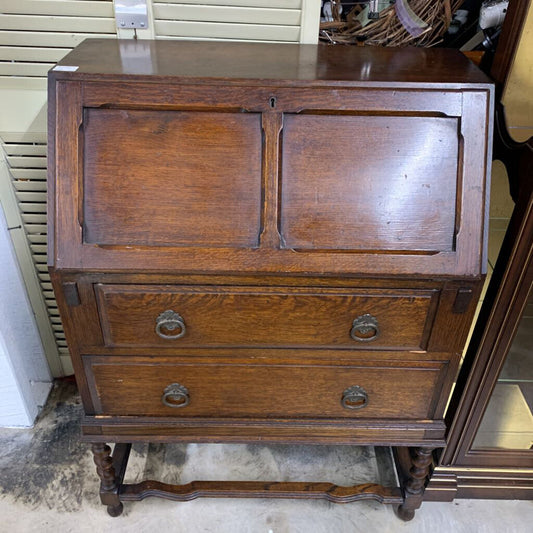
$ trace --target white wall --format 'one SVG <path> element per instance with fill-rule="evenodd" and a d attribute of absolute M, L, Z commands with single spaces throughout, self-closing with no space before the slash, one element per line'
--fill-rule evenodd
<path fill-rule="evenodd" d="M 3 211 L 0 203 L 0 426 L 9 427 L 25 427 L 33 425 L 35 419 L 45 402 L 51 387 L 51 377 L 32 311 L 18 266 Z"/>

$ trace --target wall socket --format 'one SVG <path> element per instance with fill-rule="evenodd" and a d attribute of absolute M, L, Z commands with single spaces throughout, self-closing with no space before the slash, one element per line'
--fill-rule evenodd
<path fill-rule="evenodd" d="M 116 24 L 119 29 L 148 29 L 147 0 L 115 0 L 114 3 Z"/>

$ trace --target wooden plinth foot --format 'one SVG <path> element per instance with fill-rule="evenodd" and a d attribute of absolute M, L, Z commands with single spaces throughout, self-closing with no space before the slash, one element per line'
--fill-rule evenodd
<path fill-rule="evenodd" d="M 394 509 L 395 515 L 403 521 L 409 521 L 413 519 L 415 515 L 415 511 L 410 509 L 407 509 L 402 505 L 398 506 L 397 505 Z"/>
<path fill-rule="evenodd" d="M 121 515 L 123 511 L 123 504 L 120 502 L 119 504 L 114 506 L 110 505 L 107 506 L 107 511 L 109 515 L 113 517 L 117 517 Z"/>

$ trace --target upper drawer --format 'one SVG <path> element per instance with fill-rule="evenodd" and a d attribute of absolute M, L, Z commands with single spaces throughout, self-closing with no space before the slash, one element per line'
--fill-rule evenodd
<path fill-rule="evenodd" d="M 199 346 L 324 347 L 328 346 L 355 349 L 425 349 L 436 309 L 438 290 L 389 290 L 273 288 L 206 286 L 149 286 L 108 285 L 98 284 L 96 289 L 100 318 L 106 346 L 157 346 L 174 348 Z"/>

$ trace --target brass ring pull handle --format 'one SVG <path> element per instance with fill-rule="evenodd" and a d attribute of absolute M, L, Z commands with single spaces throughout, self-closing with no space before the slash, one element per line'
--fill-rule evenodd
<path fill-rule="evenodd" d="M 165 388 L 161 399 L 162 403 L 167 406 L 173 408 L 179 408 L 186 407 L 190 402 L 189 392 L 186 387 L 178 383 L 173 383 Z"/>
<path fill-rule="evenodd" d="M 353 340 L 361 342 L 369 342 L 375 340 L 380 335 L 380 331 L 377 319 L 369 314 L 365 314 L 358 317 L 354 320 L 351 328 L 350 335 Z"/>
<path fill-rule="evenodd" d="M 346 389 L 345 389 L 342 395 L 341 404 L 343 408 L 350 409 L 360 409 L 366 407 L 368 404 L 368 394 L 362 387 L 358 386 L 352 386 Z"/>
<path fill-rule="evenodd" d="M 172 340 L 182 338 L 186 333 L 186 327 L 183 318 L 177 313 L 171 310 L 166 310 L 157 317 L 155 331 L 158 336 L 164 339 Z M 179 329 L 178 333 L 174 334 L 167 334 L 165 331 L 171 332 L 177 329 Z"/>

